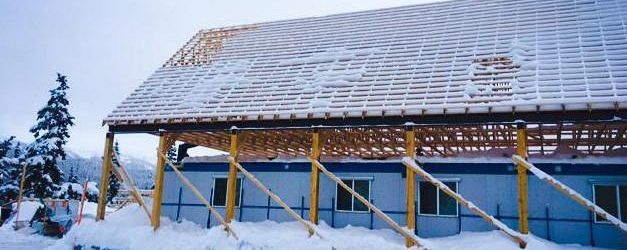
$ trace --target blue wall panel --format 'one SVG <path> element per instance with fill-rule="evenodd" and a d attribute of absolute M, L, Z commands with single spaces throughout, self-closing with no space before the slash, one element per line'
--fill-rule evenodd
<path fill-rule="evenodd" d="M 530 175 L 529 182 L 529 201 L 530 231 L 539 237 L 548 238 L 559 243 L 574 243 L 627 249 L 627 237 L 616 228 L 605 224 L 591 223 L 588 211 L 540 180 Z M 518 228 L 517 188 L 515 170 L 512 164 L 498 163 L 432 163 L 424 167 L 437 178 L 457 180 L 459 193 L 490 214 L 500 219 L 514 230 Z M 404 167 L 399 163 L 381 162 L 326 163 L 327 168 L 340 177 L 357 177 L 371 180 L 370 199 L 400 225 L 405 225 L 405 188 Z M 273 162 L 269 163 L 241 163 L 253 174 L 299 214 L 303 209 L 304 218 L 308 219 L 309 199 L 309 180 L 310 162 Z M 542 169 L 551 174 L 586 197 L 592 200 L 592 183 L 627 183 L 627 165 L 615 164 L 536 164 Z M 167 171 L 165 178 L 163 215 L 175 219 L 179 209 L 179 217 L 203 225 L 207 223 L 208 212 L 186 187 L 182 187 L 181 204 L 178 204 L 181 184 L 173 172 Z M 460 217 L 449 217 L 426 215 L 417 215 L 418 235 L 422 237 L 436 237 L 452 235 L 461 231 L 483 231 L 495 229 L 466 209 L 460 206 Z M 320 191 L 320 220 L 335 227 L 344 227 L 348 225 L 379 228 L 388 228 L 387 224 L 369 213 L 359 213 L 334 211 L 335 183 L 321 174 Z M 262 221 L 268 219 L 278 221 L 292 221 L 290 217 L 272 200 L 268 208 L 268 196 L 244 178 L 243 185 L 243 210 L 236 209 L 236 218 L 243 221 Z M 186 163 L 182 171 L 210 201 L 214 177 L 226 177 L 228 169 L 227 163 Z M 218 224 L 216 218 L 210 218 L 212 227 Z M 220 213 L 224 216 L 224 208 L 219 208 Z"/>

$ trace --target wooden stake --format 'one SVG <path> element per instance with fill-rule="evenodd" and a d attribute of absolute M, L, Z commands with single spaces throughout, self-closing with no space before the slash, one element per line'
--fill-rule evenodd
<path fill-rule="evenodd" d="M 415 189 L 415 174 L 408 166 L 406 169 L 406 206 L 407 210 L 406 215 L 406 225 L 409 230 L 412 231 L 416 228 L 415 216 L 415 196 L 416 198 Z M 415 151 L 416 147 L 415 140 L 415 132 L 412 126 L 407 126 L 405 131 L 406 149 L 406 156 L 413 159 L 415 156 Z M 414 242 L 410 239 L 406 239 L 406 247 L 412 247 Z"/>
<path fill-rule="evenodd" d="M 97 211 L 96 220 L 104 220 L 105 216 L 107 196 L 108 192 L 109 177 L 111 168 L 111 156 L 113 149 L 114 134 L 111 131 L 106 134 L 105 146 L 104 150 L 100 181 L 99 188 L 99 193 Z"/>
<path fill-rule="evenodd" d="M 227 183 L 227 193 L 226 216 L 226 222 L 229 223 L 231 222 L 234 216 L 234 212 L 236 197 L 237 170 L 235 164 L 231 163 L 229 165 L 229 173 Z M 232 129 L 230 139 L 230 157 L 234 158 L 236 162 L 238 158 L 238 134 L 236 129 Z"/>
<path fill-rule="evenodd" d="M 21 204 L 22 199 L 23 195 L 23 191 L 25 182 L 25 178 L 27 166 L 26 162 L 23 163 L 23 164 L 21 176 L 20 185 L 17 203 L 16 210 L 16 216 L 14 228 L 19 230 L 18 225 L 19 215 Z"/>
<path fill-rule="evenodd" d="M 273 193 L 266 187 L 253 175 L 244 168 L 238 163 L 236 162 L 234 158 L 229 156 L 228 158 L 229 162 L 237 167 L 240 172 L 261 190 L 274 200 L 277 203 L 292 217 L 305 226 L 309 233 L 310 237 L 317 233 L 313 226 L 302 218 L 286 204 L 275 194 Z"/>
<path fill-rule="evenodd" d="M 525 248 L 527 244 L 523 238 L 524 236 L 511 229 L 501 222 L 488 214 L 476 206 L 471 202 L 467 200 L 457 193 L 452 190 L 447 186 L 443 183 L 432 176 L 418 165 L 414 160 L 414 158 L 404 157 L 403 159 L 403 163 L 407 168 L 419 175 L 425 180 L 431 183 L 444 192 L 453 198 L 458 202 L 467 208 L 472 212 L 478 215 L 490 224 L 496 227 L 502 231 L 518 244 L 520 248 Z"/>
<path fill-rule="evenodd" d="M 419 249 L 423 245 L 419 242 L 419 238 L 407 229 L 403 228 L 395 222 L 388 216 L 366 199 L 351 188 L 349 187 L 336 176 L 324 167 L 320 162 L 315 159 L 309 158 L 310 161 L 326 175 L 335 182 L 359 200 L 375 213 L 379 217 L 385 222 L 402 235 L 406 238 L 411 240 Z"/>
<path fill-rule="evenodd" d="M 318 224 L 319 216 L 318 212 L 319 202 L 319 170 L 313 162 L 311 166 L 310 181 L 310 208 L 309 221 L 314 224 Z M 322 145 L 320 141 L 320 134 L 318 129 L 314 129 L 312 141 L 311 158 L 318 160 L 320 159 Z"/>
<path fill-rule="evenodd" d="M 165 167 L 165 158 L 160 156 L 161 154 L 165 155 L 165 154 L 169 148 L 168 141 L 164 133 L 160 133 L 159 145 L 158 152 L 158 158 L 156 168 L 155 183 L 155 187 L 153 193 L 153 199 L 151 224 L 154 230 L 158 229 L 160 225 L 160 219 L 162 202 L 163 188 L 164 175 Z"/>
<path fill-rule="evenodd" d="M 520 166 L 523 166 L 539 178 L 552 186 L 587 209 L 591 211 L 605 219 L 610 223 L 616 226 L 622 230 L 622 231 L 627 232 L 627 224 L 624 223 L 619 219 L 613 216 L 600 207 L 595 204 L 591 201 L 583 197 L 582 195 L 571 189 L 559 181 L 537 168 L 532 164 L 528 162 L 520 156 L 514 155 L 511 159 Z"/>
<path fill-rule="evenodd" d="M 87 187 L 89 180 L 90 179 L 87 179 L 84 184 L 83 187 L 83 191 L 81 197 L 79 212 L 78 217 L 76 224 L 79 225 L 80 225 L 83 217 L 83 212 L 84 204 L 86 199 Z"/>
<path fill-rule="evenodd" d="M 192 192 L 207 208 L 218 220 L 224 227 L 225 231 L 231 235 L 237 240 L 238 238 L 237 234 L 233 230 L 231 227 L 214 207 L 210 205 L 209 201 L 205 198 L 202 194 L 177 168 L 174 164 L 167 159 L 164 153 L 159 153 L 159 158 L 163 159 L 173 170 L 175 173 L 181 180 Z"/>
<path fill-rule="evenodd" d="M 527 169 L 519 163 L 517 166 L 518 198 L 519 210 L 519 232 L 524 234 L 528 234 L 528 199 L 527 180 L 528 182 L 527 173 Z M 517 122 L 517 153 L 526 159 L 527 159 L 527 146 L 526 123 L 524 122 Z"/>

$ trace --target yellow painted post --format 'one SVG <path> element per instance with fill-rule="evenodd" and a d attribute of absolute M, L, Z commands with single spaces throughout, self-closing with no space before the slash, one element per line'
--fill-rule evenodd
<path fill-rule="evenodd" d="M 151 224 L 154 230 L 158 229 L 160 225 L 160 220 L 162 201 L 163 190 L 163 186 L 165 166 L 166 159 L 161 155 L 165 155 L 169 147 L 166 136 L 166 134 L 162 132 L 159 139 L 159 146 L 157 154 L 158 159 L 157 160 L 155 180 L 155 186 L 153 192 L 153 202 L 151 216 Z"/>
<path fill-rule="evenodd" d="M 311 166 L 310 187 L 310 201 L 309 218 L 310 222 L 314 224 L 318 224 L 318 219 L 319 215 L 318 211 L 319 203 L 319 169 L 313 162 Z M 320 159 L 321 150 L 320 135 L 319 130 L 316 128 L 313 133 L 311 154 L 311 158 L 318 160 Z"/>
<path fill-rule="evenodd" d="M 229 163 L 229 173 L 227 183 L 227 193 L 226 216 L 226 223 L 230 223 L 234 216 L 234 212 L 236 197 L 237 168 L 233 163 Z M 231 129 L 231 135 L 230 152 L 230 156 L 234 158 L 237 163 L 238 157 L 238 145 L 239 141 L 237 129 Z"/>
<path fill-rule="evenodd" d="M 99 195 L 98 200 L 96 220 L 104 220 L 105 216 L 108 187 L 109 178 L 111 167 L 112 162 L 111 161 L 113 147 L 114 135 L 111 131 L 106 134 L 105 146 L 103 156 L 103 161 L 101 171 L 101 175 L 99 187 Z"/>
<path fill-rule="evenodd" d="M 415 181 L 415 174 L 413 170 L 406 166 L 406 205 L 407 209 L 406 218 L 406 225 L 409 231 L 413 231 L 416 227 L 415 216 Z M 414 160 L 415 156 L 416 147 L 415 140 L 415 132 L 413 126 L 406 126 L 405 130 L 406 150 L 406 156 Z M 406 245 L 408 248 L 414 246 L 415 243 L 413 239 L 407 238 L 406 241 Z"/>
<path fill-rule="evenodd" d="M 520 162 L 517 166 L 518 192 L 519 214 L 519 231 L 524 234 L 528 234 L 528 199 L 527 180 L 528 182 L 527 174 L 527 170 Z M 526 122 L 517 122 L 517 154 L 522 157 L 526 160 L 528 156 L 527 148 Z"/>

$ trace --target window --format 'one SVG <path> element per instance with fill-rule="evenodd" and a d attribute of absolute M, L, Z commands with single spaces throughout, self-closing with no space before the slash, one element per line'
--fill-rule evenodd
<path fill-rule="evenodd" d="M 593 193 L 594 203 L 605 210 L 607 212 L 626 223 L 627 221 L 627 185 L 593 185 Z M 605 222 L 608 221 L 596 214 L 595 219 L 596 222 Z"/>
<path fill-rule="evenodd" d="M 227 192 L 227 186 L 228 178 L 224 177 L 214 178 L 213 194 L 212 203 L 213 206 L 226 206 Z M 242 179 L 238 177 L 236 185 L 236 195 L 237 199 L 235 201 L 235 206 L 239 206 L 241 198 L 241 193 Z"/>
<path fill-rule="evenodd" d="M 420 214 L 425 215 L 458 216 L 458 205 L 456 201 L 451 197 L 437 188 L 436 186 L 428 182 L 420 182 L 419 186 L 420 198 Z M 451 189 L 452 191 L 457 192 L 457 182 L 453 181 L 444 181 L 443 183 Z"/>
<path fill-rule="evenodd" d="M 364 204 L 338 184 L 336 186 L 336 202 L 335 207 L 337 211 L 362 212 L 368 212 L 369 208 Z M 342 182 L 348 186 L 356 191 L 356 192 L 367 200 L 371 199 L 370 198 L 370 180 L 366 179 L 342 179 Z"/>

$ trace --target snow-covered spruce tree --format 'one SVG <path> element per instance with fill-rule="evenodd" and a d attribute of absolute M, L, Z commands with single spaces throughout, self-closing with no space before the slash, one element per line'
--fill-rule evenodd
<path fill-rule="evenodd" d="M 172 145 L 169 150 L 168 150 L 166 154 L 166 158 L 171 162 L 176 163 L 177 161 L 177 149 L 175 145 Z"/>
<path fill-rule="evenodd" d="M 29 130 L 35 136 L 35 141 L 28 146 L 26 163 L 28 164 L 25 189 L 27 195 L 33 195 L 37 197 L 50 197 L 59 189 L 59 185 L 62 181 L 63 174 L 56 164 L 59 159 L 65 159 L 66 154 L 63 148 L 69 138 L 69 127 L 73 125 L 74 117 L 69 114 L 68 108 L 69 102 L 66 96 L 68 87 L 66 76 L 57 73 L 57 77 L 56 82 L 60 85 L 50 91 L 50 98 L 45 107 L 38 111 L 36 125 Z"/>
<path fill-rule="evenodd" d="M 20 162 L 22 154 L 19 144 L 14 140 L 15 136 L 10 136 L 12 137 L 0 139 L 0 204 L 4 204 L 12 200 L 15 200 L 18 194 L 21 171 Z"/>
<path fill-rule="evenodd" d="M 111 172 L 109 176 L 109 183 L 107 197 L 107 202 L 111 203 L 112 199 L 118 195 L 120 187 L 120 183 L 117 177 Z M 121 158 L 119 151 L 119 145 L 118 141 L 115 141 L 114 145 L 114 149 L 117 156 Z M 120 159 L 116 159 L 120 161 L 122 160 Z"/>

